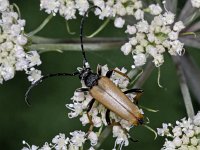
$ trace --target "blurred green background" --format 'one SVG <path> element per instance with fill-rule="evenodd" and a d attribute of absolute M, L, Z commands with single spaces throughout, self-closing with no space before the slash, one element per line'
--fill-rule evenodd
<path fill-rule="evenodd" d="M 26 140 L 28 143 L 40 146 L 46 142 L 50 142 L 53 137 L 60 133 L 64 133 L 68 136 L 70 131 L 83 129 L 78 119 L 69 119 L 66 114 L 70 111 L 65 107 L 65 103 L 69 103 L 75 89 L 81 86 L 78 78 L 51 78 L 34 88 L 30 94 L 30 100 L 33 107 L 28 107 L 24 100 L 24 95 L 30 84 L 27 80 L 24 72 L 17 72 L 16 77 L 0 86 L 0 149 L 13 150 L 20 149 L 23 147 L 22 140 Z M 145 92 L 140 102 L 141 105 L 155 109 L 159 109 L 159 113 L 152 113 L 145 111 L 145 115 L 150 118 L 151 123 L 148 125 L 155 129 L 162 126 L 160 125 L 164 122 L 170 122 L 174 124 L 176 120 L 180 119 L 186 116 L 186 112 L 181 95 L 174 65 L 170 57 L 166 54 L 165 61 L 161 68 L 161 83 L 165 88 L 159 88 L 157 84 L 157 76 L 158 70 L 155 68 L 152 74 L 142 88 L 143 88 Z M 51 52 L 42 54 L 41 57 L 43 63 L 39 68 L 42 70 L 43 74 L 61 72 L 73 72 L 77 67 L 82 65 L 82 57 L 80 52 L 69 52 L 71 51 L 63 53 Z M 88 59 L 94 70 L 96 70 L 97 64 L 108 64 L 111 68 L 124 66 L 129 70 L 133 60 L 131 57 L 126 57 L 120 52 L 120 48 L 113 50 L 111 47 L 109 50 L 102 52 L 87 52 Z M 25 31 L 28 32 L 36 28 L 47 16 L 39 7 L 39 0 L 29 0 L 25 1 L 21 0 L 12 0 L 20 7 L 22 18 L 26 19 L 26 27 Z M 131 130 L 132 137 L 140 142 L 132 143 L 127 147 L 124 147 L 124 149 L 144 150 L 148 149 L 157 150 L 161 148 L 164 141 L 164 139 L 159 137 L 158 139 L 154 140 L 154 134 L 143 127 L 140 126 Z M 69 22 L 72 31 L 77 33 L 73 36 L 69 35 L 66 30 L 64 20 L 62 17 L 56 16 L 38 35 L 46 37 L 59 38 L 79 37 L 79 30 L 80 18 Z M 113 27 L 113 21 L 97 36 L 118 37 L 125 37 L 124 29 L 119 30 Z M 91 14 L 85 26 L 85 33 L 90 34 L 103 23 Z M 100 148 L 107 150 L 113 149 L 114 144 L 114 139 L 110 136 Z M 200 54 L 198 50 L 186 48 L 189 52 L 200 65 Z M 199 109 L 199 105 L 193 98 L 196 111 Z M 87 127 L 84 127 L 85 131 L 87 131 Z"/>

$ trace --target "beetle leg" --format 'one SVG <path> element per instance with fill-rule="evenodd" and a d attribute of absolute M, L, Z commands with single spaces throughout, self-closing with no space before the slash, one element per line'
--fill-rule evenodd
<path fill-rule="evenodd" d="M 75 92 L 84 92 L 89 91 L 89 88 L 79 88 L 75 90 L 77 91 Z"/>
<path fill-rule="evenodd" d="M 97 67 L 97 74 L 100 75 L 102 74 L 101 66 L 102 68 L 102 66 L 98 64 Z"/>
<path fill-rule="evenodd" d="M 106 111 L 106 117 L 105 115 L 106 119 L 107 125 L 110 125 L 111 124 L 110 117 L 110 110 L 108 108 Z"/>
<path fill-rule="evenodd" d="M 90 127 L 88 131 L 86 136 L 88 136 L 91 131 L 93 130 L 94 124 L 93 124 L 91 116 L 90 117 L 89 113 L 95 101 L 94 97 L 88 104 L 87 109 L 87 116 L 88 118 L 90 123 Z"/>
<path fill-rule="evenodd" d="M 88 103 L 87 110 L 87 116 L 91 125 L 93 125 L 92 119 L 90 115 L 89 114 L 90 111 L 95 101 L 95 99 L 93 99 Z"/>
<path fill-rule="evenodd" d="M 134 101 L 137 105 L 140 98 L 144 91 L 141 89 L 131 89 L 123 92 L 125 94 L 132 93 L 136 93 L 136 95 L 134 99 Z"/>
<path fill-rule="evenodd" d="M 110 70 L 106 73 L 106 77 L 110 78 L 113 72 L 115 72 L 123 76 L 124 77 L 125 77 L 130 80 L 130 78 L 125 74 L 117 70 L 113 69 L 114 70 Z"/>

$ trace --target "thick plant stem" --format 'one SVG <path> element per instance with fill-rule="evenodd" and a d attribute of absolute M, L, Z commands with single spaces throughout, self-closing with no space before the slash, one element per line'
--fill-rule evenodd
<path fill-rule="evenodd" d="M 104 142 L 111 132 L 112 128 L 109 126 L 107 126 L 103 131 L 99 137 L 99 139 L 97 145 L 96 144 L 94 148 L 95 150 L 99 149 L 103 142 Z"/>
<path fill-rule="evenodd" d="M 186 109 L 187 114 L 189 118 L 193 118 L 194 114 L 194 111 L 191 98 L 189 91 L 189 89 L 186 82 L 185 74 L 184 74 L 182 66 L 180 61 L 180 57 L 178 56 L 175 57 L 174 55 L 173 60 L 174 61 L 176 65 L 177 73 L 179 80 L 179 82 L 181 90 L 183 97 L 184 102 Z"/>
<path fill-rule="evenodd" d="M 73 44 L 78 43 L 80 44 L 80 38 L 73 38 L 65 39 L 49 38 L 37 36 L 32 36 L 31 39 L 32 43 L 37 44 L 53 44 L 60 43 L 65 44 L 69 43 Z M 102 43 L 124 43 L 126 41 L 125 38 L 115 38 L 111 37 L 113 38 L 103 37 L 95 37 L 91 39 L 86 38 L 84 39 L 84 43 L 93 43 L 97 44 Z"/>
<path fill-rule="evenodd" d="M 81 44 L 33 44 L 27 48 L 29 49 L 33 49 L 38 51 L 42 53 L 44 52 L 53 51 L 79 51 L 81 50 L 80 45 Z M 111 49 L 109 48 L 115 49 L 119 49 L 119 48 L 121 44 L 119 43 L 99 43 L 98 45 L 95 43 L 85 43 L 84 46 L 86 50 L 91 51 L 103 51 Z"/>
<path fill-rule="evenodd" d="M 48 23 L 53 17 L 53 14 L 50 14 L 37 28 L 29 33 L 28 32 L 28 36 L 32 36 L 36 34 L 42 30 Z"/>
<path fill-rule="evenodd" d="M 57 51 L 80 51 L 80 39 L 74 38 L 76 39 L 53 39 L 40 37 L 34 36 L 31 38 L 33 44 L 27 47 L 29 49 L 34 49 L 40 52 Z M 84 44 L 86 50 L 93 51 L 102 51 L 111 49 L 119 49 L 119 48 L 125 41 L 125 39 L 123 38 L 107 38 L 101 37 L 103 38 L 99 38 L 85 39 Z"/>

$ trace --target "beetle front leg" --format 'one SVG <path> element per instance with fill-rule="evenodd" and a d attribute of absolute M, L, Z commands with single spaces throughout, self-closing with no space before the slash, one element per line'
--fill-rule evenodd
<path fill-rule="evenodd" d="M 138 104 L 138 102 L 140 98 L 144 91 L 141 89 L 132 89 L 122 92 L 125 94 L 132 93 L 136 93 L 136 95 L 134 99 L 135 104 L 139 105 Z"/>
<path fill-rule="evenodd" d="M 92 119 L 90 115 L 89 114 L 90 110 L 91 110 L 93 105 L 95 101 L 95 99 L 93 99 L 88 103 L 87 110 L 87 116 L 91 125 L 93 125 Z"/>
<path fill-rule="evenodd" d="M 88 104 L 87 109 L 87 116 L 89 120 L 90 124 L 90 127 L 88 131 L 87 135 L 87 137 L 92 130 L 93 130 L 94 124 L 93 124 L 91 116 L 89 114 L 90 110 L 91 110 L 93 105 L 95 101 L 94 97 Z"/>
<path fill-rule="evenodd" d="M 89 88 L 80 88 L 76 89 L 76 92 L 85 92 L 89 91 Z"/>

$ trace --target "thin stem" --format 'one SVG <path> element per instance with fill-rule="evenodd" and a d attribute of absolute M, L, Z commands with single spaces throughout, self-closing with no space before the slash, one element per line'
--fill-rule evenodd
<path fill-rule="evenodd" d="M 70 27 L 68 21 L 66 19 L 65 23 L 66 21 L 66 28 L 68 33 L 72 35 L 76 34 L 76 32 L 72 32 L 70 29 Z"/>
<path fill-rule="evenodd" d="M 109 18 L 105 20 L 105 21 L 95 32 L 88 36 L 85 37 L 90 38 L 91 38 L 95 36 L 104 29 L 107 25 L 109 23 L 110 19 Z"/>
<path fill-rule="evenodd" d="M 21 17 L 21 13 L 19 8 L 17 4 L 15 3 L 11 4 L 14 6 L 14 9 L 15 7 L 19 16 L 20 19 Z"/>
<path fill-rule="evenodd" d="M 32 36 L 36 34 L 42 30 L 48 23 L 53 17 L 53 14 L 51 14 L 40 24 L 42 25 L 40 25 L 34 30 L 29 33 L 28 32 L 28 36 Z"/>
<path fill-rule="evenodd" d="M 178 57 L 172 57 L 174 62 L 175 62 L 177 70 L 177 74 L 179 78 L 179 82 L 181 90 L 183 97 L 184 102 L 186 109 L 187 114 L 189 118 L 193 118 L 194 114 L 194 109 L 192 103 L 191 97 L 189 91 L 189 89 L 186 82 L 185 74 L 184 74 L 182 66 L 180 61 L 180 57 L 176 56 Z"/>
<path fill-rule="evenodd" d="M 96 150 L 99 149 L 102 144 L 109 135 L 111 133 L 111 129 L 113 129 L 109 126 L 107 126 L 103 131 L 99 137 L 97 145 L 93 148 Z"/>
<path fill-rule="evenodd" d="M 143 73 L 140 77 L 136 82 L 134 86 L 134 88 L 141 88 L 141 87 L 148 78 L 152 72 L 155 67 L 154 66 L 152 62 L 150 61 L 149 61 L 143 72 Z"/>

